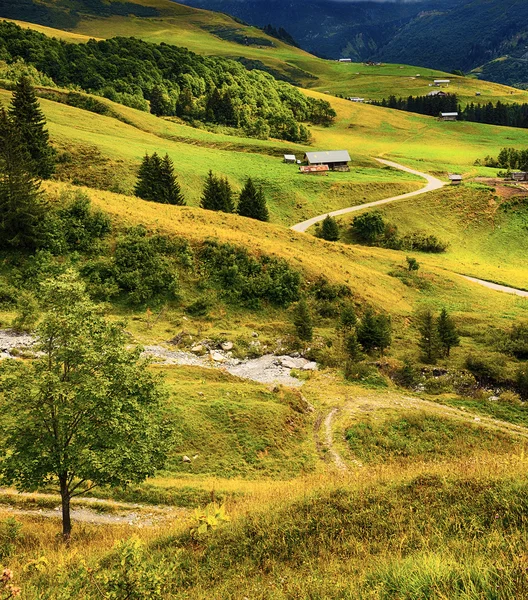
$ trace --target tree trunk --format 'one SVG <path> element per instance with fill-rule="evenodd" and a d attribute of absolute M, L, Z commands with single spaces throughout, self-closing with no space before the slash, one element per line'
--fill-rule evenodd
<path fill-rule="evenodd" d="M 59 476 L 62 510 L 63 541 L 69 542 L 71 535 L 71 526 L 70 503 L 70 496 L 68 487 L 67 482 L 67 475 L 66 474 Z"/>

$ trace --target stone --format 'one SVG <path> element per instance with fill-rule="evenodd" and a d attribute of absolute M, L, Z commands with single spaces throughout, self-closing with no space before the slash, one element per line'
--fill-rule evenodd
<path fill-rule="evenodd" d="M 226 361 L 226 359 L 223 355 L 218 352 L 214 352 L 214 351 L 210 353 L 211 358 L 213 361 L 222 363 Z"/>
<path fill-rule="evenodd" d="M 298 367 L 297 361 L 291 358 L 287 357 L 280 359 L 279 364 L 286 368 L 291 369 L 299 368 Z"/>
<path fill-rule="evenodd" d="M 196 353 L 200 353 L 204 351 L 203 345 L 199 344 L 197 345 L 196 345 L 191 348 L 191 352 Z"/>
<path fill-rule="evenodd" d="M 197 454 L 192 457 L 193 459 L 194 460 L 195 460 L 200 456 Z"/>
<path fill-rule="evenodd" d="M 182 458 L 182 462 L 186 463 L 190 463 L 192 462 L 190 458 L 186 455 L 185 454 Z"/>
<path fill-rule="evenodd" d="M 302 369 L 302 370 L 307 371 L 313 371 L 317 370 L 317 363 L 315 362 L 309 362 L 303 366 Z"/>
<path fill-rule="evenodd" d="M 228 341 L 221 344 L 221 349 L 224 351 L 229 351 L 233 349 L 233 347 L 234 347 L 232 342 L 231 342 Z"/>
<path fill-rule="evenodd" d="M 252 332 L 252 337 L 257 338 L 259 337 L 259 334 L 256 332 Z"/>

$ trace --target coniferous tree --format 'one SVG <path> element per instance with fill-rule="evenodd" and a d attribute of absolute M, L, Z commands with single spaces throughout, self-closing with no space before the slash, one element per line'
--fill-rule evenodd
<path fill-rule="evenodd" d="M 339 228 L 337 223 L 335 219 L 328 214 L 324 220 L 323 219 L 320 235 L 321 238 L 327 241 L 335 241 L 339 240 Z"/>
<path fill-rule="evenodd" d="M 169 104 L 167 100 L 166 96 L 163 90 L 160 86 L 156 85 L 151 89 L 150 100 L 150 112 L 157 116 L 163 116 L 169 114 Z"/>
<path fill-rule="evenodd" d="M 366 352 L 372 352 L 377 349 L 382 355 L 386 348 L 390 347 L 391 341 L 391 325 L 390 318 L 384 315 L 375 315 L 372 309 L 368 308 L 357 331 L 358 340 Z"/>
<path fill-rule="evenodd" d="M 346 360 L 354 362 L 358 361 L 361 356 L 361 347 L 359 341 L 358 341 L 356 332 L 352 331 L 345 336 L 344 343 L 344 348 Z"/>
<path fill-rule="evenodd" d="M 134 190 L 134 194 L 140 198 L 150 200 L 152 199 L 154 192 L 153 184 L 155 175 L 154 170 L 153 157 L 157 155 L 154 152 L 154 155 L 150 156 L 146 153 L 139 168 L 137 179 Z"/>
<path fill-rule="evenodd" d="M 219 178 L 214 175 L 210 170 L 208 176 L 205 182 L 200 203 L 201 208 L 209 210 L 215 210 L 217 211 L 222 209 L 221 188 Z"/>
<path fill-rule="evenodd" d="M 420 337 L 419 346 L 422 352 L 422 358 L 424 362 L 434 364 L 441 353 L 441 347 L 440 340 L 434 316 L 431 310 L 424 310 L 418 317 L 418 329 L 420 333 Z"/>
<path fill-rule="evenodd" d="M 295 308 L 293 322 L 296 329 L 297 335 L 302 341 L 311 341 L 313 337 L 313 322 L 311 313 L 305 299 L 303 297 Z"/>
<path fill-rule="evenodd" d="M 460 338 L 454 321 L 445 308 L 443 308 L 437 321 L 437 331 L 440 344 L 443 350 L 444 356 L 449 356 L 452 348 L 460 345 Z"/>
<path fill-rule="evenodd" d="M 38 246 L 42 236 L 42 225 L 45 215 L 45 206 L 40 193 L 40 180 L 33 175 L 31 161 L 25 146 L 22 141 L 20 130 L 9 118 L 3 108 L 0 112 L 0 247 L 26 249 L 33 250 Z"/>
<path fill-rule="evenodd" d="M 343 308 L 340 315 L 339 322 L 339 327 L 344 333 L 351 332 L 352 328 L 356 326 L 357 322 L 357 317 L 354 308 L 352 304 L 346 304 Z"/>
<path fill-rule="evenodd" d="M 160 166 L 160 176 L 161 198 L 159 201 L 169 204 L 182 206 L 186 204 L 181 189 L 174 171 L 174 165 L 167 153 L 162 160 Z"/>
<path fill-rule="evenodd" d="M 33 87 L 30 80 L 27 76 L 22 76 L 16 85 L 9 110 L 9 116 L 19 131 L 21 139 L 31 160 L 31 170 L 37 177 L 48 178 L 55 172 L 56 152 L 50 144 L 45 118 L 41 110 Z"/>
<path fill-rule="evenodd" d="M 234 195 L 233 191 L 231 187 L 227 178 L 224 177 L 219 180 L 219 185 L 221 201 L 221 206 L 220 210 L 227 213 L 235 213 Z"/>
<path fill-rule="evenodd" d="M 262 221 L 269 221 L 269 216 L 266 201 L 261 188 L 257 189 L 249 177 L 239 197 L 239 201 L 237 211 L 239 215 Z"/>

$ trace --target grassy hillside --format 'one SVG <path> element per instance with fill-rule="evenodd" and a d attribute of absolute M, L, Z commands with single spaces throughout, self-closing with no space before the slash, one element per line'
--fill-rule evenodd
<path fill-rule="evenodd" d="M 392 63 L 378 67 L 354 63 L 347 64 L 321 59 L 266 35 L 258 29 L 242 25 L 226 15 L 180 5 L 168 0 L 132 0 L 129 11 L 144 9 L 155 11 L 146 15 L 138 14 L 131 18 L 110 12 L 118 3 L 110 4 L 107 11 L 94 11 L 86 2 L 78 2 L 76 15 L 61 26 L 61 18 L 70 14 L 68 6 L 76 4 L 71 0 L 70 5 L 49 0 L 45 3 L 36 5 L 39 12 L 45 6 L 54 8 L 43 23 L 48 26 L 58 23 L 53 35 L 71 41 L 71 33 L 97 38 L 124 37 L 132 36 L 155 43 L 163 42 L 185 47 L 199 54 L 221 56 L 238 59 L 243 57 L 245 64 L 253 68 L 265 68 L 271 72 L 301 85 L 334 95 L 355 96 L 378 99 L 392 95 L 422 95 L 430 91 L 429 85 L 436 78 L 449 78 L 453 81 L 450 90 L 457 93 L 463 103 L 473 101 L 477 92 L 481 93 L 480 100 L 524 101 L 528 99 L 527 92 L 500 85 L 447 74 L 438 70 Z M 18 4 L 9 1 L 6 7 L 0 10 L 0 17 L 12 17 L 27 21 L 30 28 L 32 22 L 42 23 L 38 16 L 28 18 L 29 11 L 21 12 Z M 257 40 L 246 45 L 245 37 Z"/>

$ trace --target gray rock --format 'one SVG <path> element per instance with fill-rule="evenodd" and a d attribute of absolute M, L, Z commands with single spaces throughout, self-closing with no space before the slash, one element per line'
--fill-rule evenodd
<path fill-rule="evenodd" d="M 221 344 L 221 349 L 224 351 L 229 351 L 233 349 L 233 343 L 228 341 Z"/>
<path fill-rule="evenodd" d="M 305 371 L 314 371 L 318 369 L 317 363 L 315 362 L 309 362 L 303 366 L 302 369 Z"/>
<path fill-rule="evenodd" d="M 204 351 L 203 345 L 199 344 L 197 345 L 196 345 L 191 348 L 191 352 L 196 353 L 200 353 Z"/>
<path fill-rule="evenodd" d="M 217 362 L 221 363 L 226 362 L 226 357 L 221 354 L 218 352 L 212 351 L 210 354 L 211 359 L 215 362 Z"/>
<path fill-rule="evenodd" d="M 190 458 L 186 455 L 185 454 L 182 458 L 182 462 L 186 463 L 190 463 L 192 462 Z"/>

